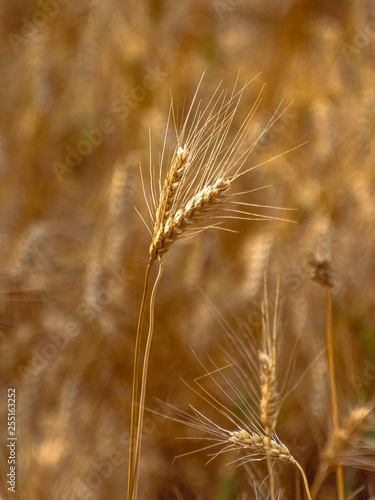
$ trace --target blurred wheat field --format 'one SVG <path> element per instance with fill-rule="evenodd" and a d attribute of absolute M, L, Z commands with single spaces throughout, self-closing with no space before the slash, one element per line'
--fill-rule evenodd
<path fill-rule="evenodd" d="M 239 85 L 254 79 L 245 92 L 229 134 L 235 135 L 264 85 L 261 102 L 249 126 L 249 145 L 259 136 L 281 102 L 288 110 L 258 142 L 245 167 L 265 164 L 239 179 L 238 191 L 256 190 L 245 197 L 248 203 L 296 209 L 288 212 L 261 208 L 256 213 L 291 219 L 295 222 L 227 220 L 224 225 L 235 232 L 208 230 L 170 250 L 156 300 L 154 337 L 150 358 L 146 405 L 154 411 L 145 413 L 140 472 L 139 499 L 243 500 L 269 497 L 267 464 L 261 462 L 237 468 L 223 453 L 206 465 L 206 451 L 173 459 L 202 446 L 192 439 L 197 433 L 178 423 L 172 405 L 187 413 L 195 406 L 211 416 L 211 408 L 189 387 L 205 372 L 202 366 L 224 366 L 225 324 L 247 345 L 248 339 L 259 343 L 261 306 L 266 274 L 271 316 L 279 280 L 280 316 L 277 383 L 289 393 L 280 406 L 276 433 L 304 469 L 311 486 L 329 446 L 333 447 L 328 365 L 325 357 L 326 298 L 324 289 L 311 280 L 311 259 L 329 259 L 333 266 L 332 316 L 339 421 L 343 426 L 355 408 L 373 405 L 375 384 L 375 240 L 374 98 L 375 2 L 313 1 L 269 2 L 226 0 L 173 2 L 148 0 L 70 2 L 66 0 L 19 1 L 1 3 L 0 168 L 1 271 L 0 362 L 1 498 L 27 500 L 124 499 L 126 495 L 134 344 L 150 237 L 135 208 L 148 221 L 139 165 L 147 188 L 149 184 L 149 137 L 151 133 L 153 165 L 159 164 L 172 93 L 177 124 L 181 124 L 202 74 L 206 71 L 198 97 L 207 103 L 220 82 L 231 90 L 239 73 Z M 366 428 L 356 451 L 344 457 L 345 498 L 369 499 L 375 496 L 374 431 Z M 16 494 L 8 491 L 7 390 L 16 387 Z M 300 476 L 289 463 L 274 467 L 278 498 L 304 498 Z M 317 499 L 337 499 L 334 468 L 321 485 Z M 249 379 L 255 376 L 237 350 L 230 353 Z M 176 145 L 173 126 L 166 145 L 171 154 Z"/>

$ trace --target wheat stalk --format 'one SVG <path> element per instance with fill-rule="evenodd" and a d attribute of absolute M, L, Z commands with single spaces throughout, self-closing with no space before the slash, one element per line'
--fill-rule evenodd
<path fill-rule="evenodd" d="M 246 85 L 239 92 L 234 91 L 226 102 L 226 92 L 217 95 L 217 88 L 206 109 L 201 112 L 198 105 L 186 139 L 184 138 L 187 128 L 188 118 L 191 114 L 197 93 L 196 93 L 181 132 L 177 137 L 177 147 L 167 171 L 163 185 L 159 182 L 159 196 L 155 195 L 151 168 L 151 201 L 146 195 L 142 177 L 142 182 L 145 199 L 152 221 L 152 231 L 146 224 L 151 236 L 151 243 L 137 330 L 134 363 L 128 484 L 128 500 L 132 500 L 137 497 L 138 474 L 148 362 L 153 332 L 153 319 L 156 288 L 161 278 L 163 257 L 176 240 L 187 234 L 191 229 L 196 228 L 196 232 L 219 225 L 210 223 L 205 227 L 199 229 L 197 223 L 209 220 L 212 216 L 211 212 L 223 205 L 224 201 L 231 199 L 225 195 L 234 180 L 260 165 L 243 170 L 241 169 L 258 142 L 277 119 L 278 109 L 257 139 L 239 155 L 238 153 L 244 142 L 249 123 L 260 101 L 260 94 L 239 130 L 230 144 L 226 146 L 226 140 Z M 143 361 L 142 377 L 140 382 L 140 361 L 142 324 L 145 309 L 147 288 L 151 267 L 157 259 L 159 263 L 159 271 L 150 299 L 150 317 L 148 333 Z M 233 214 L 226 217 L 251 220 L 255 218 L 272 219 L 271 217 L 249 213 L 243 210 L 227 208 Z M 159 170 L 160 179 L 164 156 L 165 139 Z M 243 206 L 251 206 L 251 204 L 239 201 L 233 202 Z"/>
<path fill-rule="evenodd" d="M 326 334 L 327 356 L 329 370 L 330 390 L 331 401 L 332 421 L 335 432 L 339 431 L 338 411 L 337 394 L 335 370 L 334 354 L 332 328 L 332 298 L 331 289 L 333 286 L 333 267 L 329 256 L 316 256 L 311 259 L 310 264 L 313 269 L 312 279 L 318 283 L 326 289 L 327 304 L 326 317 Z M 345 495 L 344 488 L 344 482 L 343 469 L 338 463 L 336 469 L 337 484 L 339 500 L 344 500 Z"/>

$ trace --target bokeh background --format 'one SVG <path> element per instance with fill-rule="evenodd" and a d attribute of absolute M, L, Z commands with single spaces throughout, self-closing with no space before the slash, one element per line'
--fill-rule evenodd
<path fill-rule="evenodd" d="M 0 224 L 1 244 L 0 361 L 1 498 L 16 498 L 7 491 L 7 387 L 17 387 L 17 498 L 24 500 L 87 499 L 124 499 L 126 494 L 132 366 L 136 327 L 150 237 L 134 206 L 147 219 L 139 168 L 140 162 L 147 186 L 149 159 L 149 130 L 152 134 L 153 164 L 158 163 L 172 93 L 177 116 L 181 119 L 205 70 L 199 96 L 206 103 L 219 83 L 231 90 L 240 70 L 239 86 L 259 75 L 247 89 L 232 128 L 233 135 L 264 85 L 263 98 L 251 124 L 249 142 L 257 138 L 279 104 L 289 107 L 283 116 L 259 142 L 247 166 L 257 165 L 305 142 L 303 146 L 268 163 L 239 179 L 238 191 L 272 185 L 248 196 L 249 202 L 297 209 L 293 213 L 263 209 L 260 213 L 289 218 L 295 222 L 226 221 L 226 225 L 238 233 L 208 231 L 169 251 L 156 303 L 155 334 L 150 361 L 147 405 L 163 413 L 174 413 L 153 399 L 157 398 L 183 409 L 200 404 L 179 378 L 190 384 L 203 372 L 191 349 L 204 361 L 209 354 L 220 362 L 223 331 L 213 313 L 215 307 L 229 324 L 247 323 L 250 332 L 264 292 L 263 278 L 266 273 L 271 298 L 279 278 L 282 307 L 280 374 L 290 363 L 291 345 L 296 345 L 290 387 L 310 365 L 310 371 L 284 403 L 278 434 L 305 469 L 311 484 L 319 463 L 319 455 L 330 431 L 327 368 L 324 355 L 326 292 L 309 278 L 311 256 L 330 259 L 334 267 L 333 320 L 340 415 L 373 396 L 375 376 L 375 239 L 374 222 L 375 2 L 339 0 L 329 2 L 305 0 L 263 2 L 255 0 L 120 1 L 18 0 L 1 3 L 0 150 Z M 262 463 L 252 476 L 221 458 L 205 466 L 205 452 L 173 460 L 175 456 L 198 448 L 198 444 L 174 438 L 192 434 L 183 426 L 146 412 L 141 464 L 140 499 L 251 499 L 266 493 Z M 363 487 L 356 499 L 374 496 L 375 474 L 370 471 L 345 469 L 347 494 Z M 277 471 L 284 498 L 298 498 L 298 480 L 294 470 L 287 466 Z M 318 498 L 336 499 L 334 475 L 329 475 Z M 173 132 L 167 145 L 174 149 Z"/>

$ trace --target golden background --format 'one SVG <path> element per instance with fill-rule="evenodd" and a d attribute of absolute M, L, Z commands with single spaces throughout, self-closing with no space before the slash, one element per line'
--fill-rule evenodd
<path fill-rule="evenodd" d="M 297 223 L 227 220 L 225 226 L 238 232 L 207 231 L 169 251 L 156 302 L 155 330 L 150 362 L 146 405 L 169 414 L 155 397 L 186 410 L 197 401 L 179 378 L 190 384 L 203 372 L 190 347 L 204 363 L 208 355 L 219 358 L 223 332 L 212 311 L 213 306 L 230 323 L 250 322 L 255 309 L 260 307 L 265 272 L 272 297 L 279 277 L 282 302 L 280 371 L 288 366 L 295 342 L 294 383 L 309 365 L 311 369 L 284 403 L 277 433 L 304 467 L 311 484 L 331 425 L 325 357 L 325 291 L 310 279 L 309 261 L 313 255 L 329 256 L 334 267 L 333 320 L 339 403 L 341 413 L 373 396 L 375 375 L 375 237 L 374 224 L 375 2 L 366 1 L 250 1 L 242 0 L 184 1 L 16 1 L 1 3 L 0 158 L 1 312 L 0 316 L 2 479 L 7 471 L 7 387 L 17 387 L 17 499 L 122 499 L 126 497 L 129 423 L 134 342 L 150 237 L 134 206 L 147 219 L 139 167 L 140 161 L 147 190 L 149 173 L 149 129 L 152 133 L 153 164 L 158 164 L 172 95 L 179 119 L 188 106 L 204 71 L 199 97 L 206 103 L 219 83 L 231 90 L 239 74 L 239 86 L 259 75 L 247 88 L 232 129 L 234 134 L 265 83 L 263 99 L 251 123 L 251 140 L 255 140 L 280 103 L 288 110 L 258 144 L 248 161 L 249 168 L 297 146 L 303 145 L 240 178 L 238 191 L 273 185 L 248 196 L 248 202 L 297 209 L 291 212 L 263 209 L 259 212 L 288 218 Z M 172 462 L 175 456 L 199 448 L 200 444 L 174 438 L 193 434 L 183 426 L 146 412 L 140 476 L 140 499 L 256 499 L 252 479 L 221 456 L 205 467 L 206 453 L 196 453 Z M 368 498 L 374 494 L 375 474 L 369 470 L 344 469 L 348 494 L 363 486 L 356 498 Z M 292 467 L 285 465 L 278 473 L 284 498 L 295 498 L 298 480 Z M 324 482 L 319 498 L 336 499 L 334 474 Z M 263 464 L 255 465 L 256 489 L 267 474 Z M 1 498 L 14 498 L 2 480 Z"/>

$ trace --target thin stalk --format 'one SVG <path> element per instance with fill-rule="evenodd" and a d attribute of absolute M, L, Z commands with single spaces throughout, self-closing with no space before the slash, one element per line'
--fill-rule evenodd
<path fill-rule="evenodd" d="M 163 271 L 163 258 L 159 256 L 159 271 L 153 287 L 150 299 L 150 306 L 149 327 L 145 351 L 143 365 L 139 404 L 138 413 L 137 432 L 135 445 L 134 462 L 133 496 L 130 500 L 137 499 L 138 482 L 139 466 L 141 446 L 145 400 L 147 380 L 147 376 L 150 352 L 154 327 L 154 321 L 155 299 L 156 293 Z"/>
<path fill-rule="evenodd" d="M 330 288 L 327 288 L 327 315 L 326 319 L 327 341 L 327 353 L 329 369 L 330 389 L 331 396 L 332 418 L 335 435 L 338 431 L 339 426 L 338 423 L 338 415 L 337 396 L 335 378 L 332 332 L 332 300 Z M 343 468 L 337 464 L 336 473 L 338 493 L 339 500 L 344 500 L 344 487 Z"/>
<path fill-rule="evenodd" d="M 301 493 L 301 487 L 300 480 L 299 471 L 295 470 L 295 500 L 302 500 Z"/>
<path fill-rule="evenodd" d="M 152 265 L 151 258 L 146 269 L 144 285 L 142 299 L 139 314 L 136 337 L 136 341 L 134 358 L 133 377 L 132 395 L 131 416 L 130 436 L 129 455 L 128 478 L 128 488 L 127 499 L 130 500 L 133 498 L 133 494 L 135 475 L 135 452 L 136 446 L 135 446 L 137 434 L 137 425 L 139 410 L 138 402 L 139 396 L 139 386 L 138 382 L 139 378 L 139 365 L 141 342 L 141 334 L 144 315 L 147 292 L 149 277 Z"/>
<path fill-rule="evenodd" d="M 306 494 L 308 498 L 308 500 L 312 500 L 311 494 L 309 488 L 306 476 L 304 471 L 300 464 L 294 459 L 292 461 L 296 466 L 299 470 L 302 476 L 305 488 Z"/>
<path fill-rule="evenodd" d="M 267 466 L 268 471 L 270 480 L 270 496 L 271 500 L 275 500 L 275 489 L 273 473 L 272 468 L 271 460 L 269 450 L 269 437 L 267 437 L 266 445 L 267 447 L 267 454 L 266 458 Z"/>

